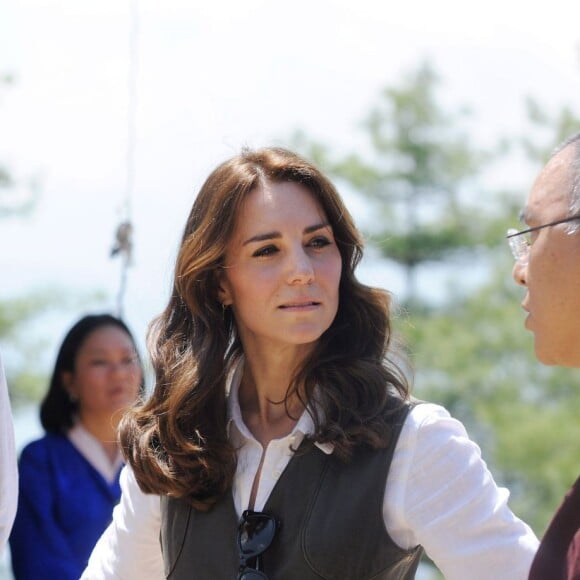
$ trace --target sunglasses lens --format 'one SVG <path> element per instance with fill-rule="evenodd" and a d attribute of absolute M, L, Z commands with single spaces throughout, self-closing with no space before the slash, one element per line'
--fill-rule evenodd
<path fill-rule="evenodd" d="M 274 518 L 265 514 L 249 514 L 244 519 L 240 525 L 239 542 L 240 553 L 245 557 L 250 558 L 256 556 L 264 552 L 270 545 L 276 533 L 276 522 Z"/>
<path fill-rule="evenodd" d="M 254 512 L 249 510 L 244 512 L 238 526 L 237 542 L 239 550 L 240 562 L 240 570 L 236 580 L 268 580 L 268 577 L 261 570 L 261 556 L 270 546 L 274 538 L 278 527 L 278 523 L 276 519 L 270 515 L 260 512 Z"/>
<path fill-rule="evenodd" d="M 268 578 L 263 572 L 253 569 L 248 568 L 240 573 L 237 580 L 268 580 Z"/>

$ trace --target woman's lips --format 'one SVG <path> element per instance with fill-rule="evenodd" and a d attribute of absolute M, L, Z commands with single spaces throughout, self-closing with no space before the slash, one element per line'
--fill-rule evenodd
<path fill-rule="evenodd" d="M 306 310 L 315 308 L 320 306 L 320 302 L 312 300 L 301 300 L 299 301 L 295 301 L 286 303 L 279 306 L 280 309 L 289 310 Z"/>

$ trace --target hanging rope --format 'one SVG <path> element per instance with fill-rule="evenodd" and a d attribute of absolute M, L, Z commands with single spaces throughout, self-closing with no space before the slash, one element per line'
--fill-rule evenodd
<path fill-rule="evenodd" d="M 123 316 L 125 292 L 126 292 L 128 269 L 132 264 L 133 237 L 133 227 L 131 219 L 135 179 L 136 123 L 137 99 L 139 11 L 138 0 L 130 0 L 128 85 L 127 122 L 126 175 L 125 194 L 121 209 L 121 220 L 116 229 L 114 243 L 109 256 L 114 257 L 120 254 L 121 260 L 120 283 L 117 298 L 117 307 L 116 312 L 119 319 Z"/>

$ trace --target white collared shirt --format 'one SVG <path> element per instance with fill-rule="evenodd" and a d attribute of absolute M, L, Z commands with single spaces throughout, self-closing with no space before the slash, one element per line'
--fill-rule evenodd
<path fill-rule="evenodd" d="M 17 509 L 18 495 L 18 482 L 17 459 L 15 447 L 14 429 L 7 385 L 1 358 L 0 359 L 0 554 L 2 554 L 10 533 Z"/>
<path fill-rule="evenodd" d="M 526 580 L 539 542 L 531 529 L 511 512 L 507 505 L 509 491 L 497 487 L 481 456 L 479 447 L 469 439 L 464 427 L 443 408 L 432 404 L 422 404 L 412 408 L 402 429 L 395 451 L 386 486 L 383 507 L 385 525 L 393 540 L 404 549 L 421 544 L 448 580 Z M 160 524 L 160 504 L 158 496 L 142 494 L 130 468 L 125 467 L 121 475 L 122 499 L 114 511 L 113 521 L 96 546 L 81 580 L 156 580 L 164 577 L 162 556 L 159 542 Z M 232 489 L 235 507 L 239 515 L 247 508 L 254 478 L 264 455 L 254 509 L 261 510 L 292 456 L 290 446 L 296 448 L 305 436 L 313 432 L 312 420 L 306 411 L 290 434 L 280 439 L 272 440 L 264 451 L 243 422 L 237 396 L 241 371 L 239 367 L 233 375 L 228 402 L 230 417 L 230 438 L 239 449 L 237 468 Z"/>
<path fill-rule="evenodd" d="M 120 468 L 123 464 L 122 453 L 118 450 L 113 461 L 110 460 L 105 450 L 98 439 L 91 434 L 82 424 L 78 419 L 71 429 L 67 432 L 67 437 L 74 446 L 102 477 L 110 484 L 114 483 Z"/>

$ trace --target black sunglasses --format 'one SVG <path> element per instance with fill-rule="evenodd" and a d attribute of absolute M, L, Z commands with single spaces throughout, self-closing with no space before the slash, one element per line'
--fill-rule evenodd
<path fill-rule="evenodd" d="M 279 527 L 279 523 L 275 517 L 265 513 L 245 510 L 238 524 L 237 537 L 237 544 L 238 548 L 240 565 L 237 580 L 268 580 L 268 577 L 261 570 L 261 556 L 270 546 Z"/>

